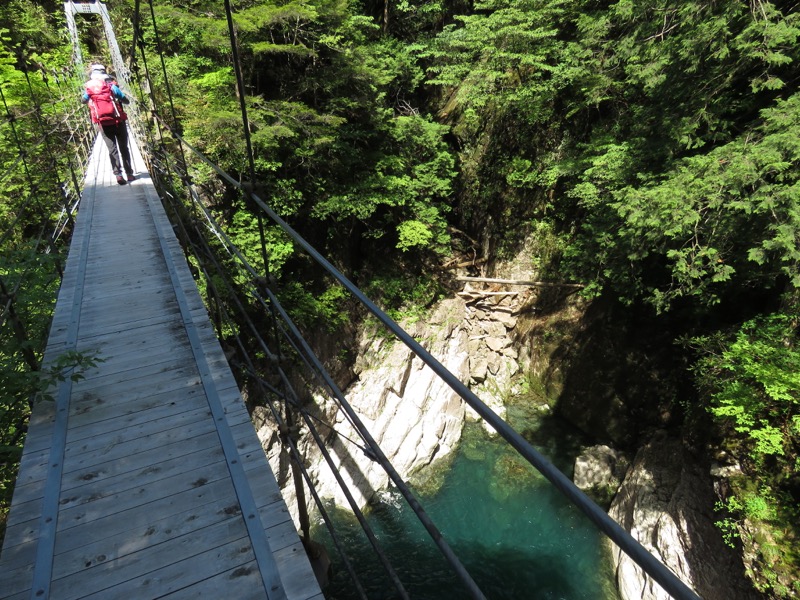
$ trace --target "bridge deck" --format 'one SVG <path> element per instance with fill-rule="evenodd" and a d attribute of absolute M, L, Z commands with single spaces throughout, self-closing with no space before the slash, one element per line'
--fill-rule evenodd
<path fill-rule="evenodd" d="M 52 390 L 53 399 L 37 403 L 27 437 L 0 563 L 0 597 L 7 598 L 264 598 L 319 599 L 323 598 L 182 254 L 146 170 L 131 185 L 119 186 L 113 178 L 104 146 L 98 141 L 94 152 L 44 361 L 51 365 L 67 350 L 96 354 L 101 360 L 78 380 L 61 382 Z M 134 147 L 135 165 L 143 166 L 138 150 Z"/>

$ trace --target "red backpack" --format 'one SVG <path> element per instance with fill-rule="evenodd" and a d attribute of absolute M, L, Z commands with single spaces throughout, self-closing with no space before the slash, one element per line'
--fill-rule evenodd
<path fill-rule="evenodd" d="M 107 81 L 92 80 L 86 83 L 86 91 L 89 98 L 90 110 L 93 123 L 98 123 L 101 125 L 110 125 L 117 124 L 123 121 L 127 118 L 120 104 L 114 97 L 111 89 L 113 82 Z"/>

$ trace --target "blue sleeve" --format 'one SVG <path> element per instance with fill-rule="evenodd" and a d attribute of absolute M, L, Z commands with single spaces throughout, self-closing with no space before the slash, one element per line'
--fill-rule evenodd
<path fill-rule="evenodd" d="M 116 84 L 111 86 L 112 93 L 116 98 L 120 100 L 124 100 L 125 99 L 125 95 L 124 94 Z"/>
<path fill-rule="evenodd" d="M 88 103 L 89 99 L 89 97 L 88 93 L 84 92 L 81 98 L 81 102 L 84 103 Z"/>

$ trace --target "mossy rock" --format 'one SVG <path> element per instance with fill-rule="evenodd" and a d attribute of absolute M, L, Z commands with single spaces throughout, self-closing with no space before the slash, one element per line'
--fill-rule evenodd
<path fill-rule="evenodd" d="M 528 489 L 542 478 L 527 461 L 517 453 L 503 453 L 495 462 L 492 471 L 492 483 L 490 492 L 496 500 L 505 500 L 510 496 Z"/>

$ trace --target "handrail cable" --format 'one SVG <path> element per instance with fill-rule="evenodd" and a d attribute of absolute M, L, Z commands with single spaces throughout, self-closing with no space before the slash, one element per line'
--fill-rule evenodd
<path fill-rule="evenodd" d="M 27 68 L 24 60 L 22 60 L 23 72 L 26 80 L 30 98 L 34 105 L 35 109 L 34 114 L 35 120 L 43 134 L 45 130 L 44 124 L 41 117 L 41 105 L 36 98 Z M 61 179 L 56 158 L 51 149 L 50 144 L 49 136 L 45 135 L 45 141 L 44 146 L 51 163 L 56 180 L 60 181 Z M 68 211 L 68 196 L 65 192 L 62 185 L 61 190 L 62 209 L 67 211 L 67 217 L 71 222 L 72 216 Z M 48 239 L 48 245 L 52 248 L 54 245 L 54 237 L 60 224 L 57 223 L 53 233 Z M 60 275 L 63 277 L 62 267 L 58 258 L 56 258 L 57 261 L 56 266 Z"/>
<path fill-rule="evenodd" d="M 408 595 L 380 545 L 371 528 L 361 512 L 350 492 L 346 489 L 346 485 L 334 468 L 333 472 L 334 476 L 343 488 L 343 492 L 347 498 L 362 527 L 369 541 L 379 558 L 383 566 L 402 598 L 408 598 Z M 232 297 L 241 315 L 251 328 L 251 330 L 264 351 L 270 354 L 283 383 L 285 387 L 294 399 L 290 401 L 294 405 L 299 405 L 296 395 L 283 370 L 275 359 L 275 355 L 270 353 L 269 350 L 235 294 Z M 236 334 L 236 340 L 243 354 L 253 370 L 255 369 L 249 356 L 238 334 Z M 220 266 L 213 257 L 213 254 L 209 254 L 209 258 L 214 262 L 218 272 L 228 287 L 230 285 Z M 285 395 L 272 388 L 274 393 L 279 397 L 283 397 L 286 402 L 290 402 L 289 398 Z M 269 409 L 274 414 L 278 411 L 268 402 Z M 324 454 L 327 450 L 321 446 L 320 451 Z M 262 386 L 267 384 L 258 378 Z M 200 236 L 201 240 L 205 241 L 204 237 Z M 310 485 L 310 480 L 307 476 L 306 478 Z M 314 490 L 312 495 L 317 496 Z M 186 229 L 181 225 L 182 231 Z M 297 464 L 302 465 L 301 460 Z M 222 311 L 227 311 L 222 307 Z M 305 412 L 301 410 L 301 415 Z M 367 452 L 364 448 L 361 450 Z"/>
<path fill-rule="evenodd" d="M 345 496 L 350 498 L 351 507 L 357 516 L 361 515 L 359 521 L 367 536 L 370 543 L 373 547 L 387 573 L 400 594 L 402 598 L 409 598 L 389 561 L 360 510 L 357 504 L 350 493 L 346 489 L 346 484 L 334 470 L 334 476 L 339 482 L 344 489 Z M 261 337 L 257 327 L 252 322 L 244 308 L 234 292 L 232 299 L 242 317 L 248 325 L 252 333 L 265 353 L 275 365 L 278 372 L 285 387 L 289 389 L 295 400 L 290 400 L 283 392 L 283 394 L 272 388 L 274 393 L 279 397 L 284 397 L 285 401 L 290 402 L 291 404 L 299 406 L 299 402 L 283 370 L 278 363 L 276 357 L 269 349 Z M 208 247 L 204 236 L 200 235 L 200 240 L 205 244 L 205 249 L 204 253 L 214 262 L 218 274 L 222 277 L 222 281 L 230 288 L 231 285 L 225 272 L 216 260 Z M 231 249 L 226 246 L 230 244 L 255 277 L 257 274 L 241 255 L 224 232 L 222 232 L 227 244 L 224 244 L 229 253 Z M 236 340 L 246 359 L 252 365 L 251 361 L 238 334 L 236 334 Z M 178 213 L 178 219 L 183 233 L 187 232 Z M 218 226 L 211 215 L 206 213 L 216 229 Z M 274 408 L 269 402 L 269 407 L 271 412 L 276 413 Z M 366 455 L 366 448 L 360 446 L 356 444 Z M 197 202 L 200 200 L 192 193 L 192 198 Z M 326 448 L 320 447 L 321 452 L 326 452 Z M 310 478 L 306 477 L 307 480 L 311 486 Z M 330 425 L 325 424 L 328 428 L 333 429 Z M 316 496 L 316 492 L 312 489 L 312 493 Z M 262 386 L 266 384 L 261 379 Z M 170 126 L 163 124 L 168 128 Z M 194 222 L 196 227 L 196 219 Z"/>
<path fill-rule="evenodd" d="M 174 129 L 178 131 L 183 131 L 177 118 L 177 113 L 175 109 L 172 91 L 169 78 L 167 73 L 163 50 L 159 30 L 157 25 L 155 13 L 152 0 L 148 0 L 155 39 L 156 46 L 159 57 L 170 109 L 174 125 Z M 178 144 L 178 148 L 185 170 L 187 164 L 185 155 L 182 148 Z M 155 98 L 153 95 L 154 111 L 156 107 L 155 102 Z"/>
<path fill-rule="evenodd" d="M 277 356 L 273 354 L 262 338 L 257 328 L 236 295 L 232 285 L 227 276 L 224 268 L 218 263 L 206 242 L 203 249 L 199 248 L 194 242 L 189 241 L 198 253 L 202 251 L 213 264 L 217 273 L 220 277 L 235 304 L 242 319 L 244 319 L 254 337 L 269 359 L 280 369 L 280 362 Z M 241 254 L 213 217 L 201 204 L 200 206 L 212 226 L 211 232 L 216 234 L 217 238 L 224 242 L 223 246 L 228 252 L 229 256 L 234 256 L 240 259 L 252 275 L 256 274 L 252 267 Z M 368 452 L 367 448 L 337 430 L 333 426 L 314 415 L 309 415 L 314 419 L 354 445 L 363 452 Z M 293 340 L 281 327 L 280 330 L 291 345 L 309 369 L 313 371 L 313 366 L 303 354 Z M 249 291 L 264 309 L 268 309 L 267 303 L 261 295 L 257 287 L 253 286 Z M 204 266 L 203 271 L 206 276 L 206 285 L 213 288 L 215 295 L 219 295 L 215 285 L 208 275 Z M 285 394 L 281 394 L 284 399 L 291 402 L 299 410 L 304 410 L 299 402 L 290 400 Z M 179 216 L 178 221 L 184 235 L 188 236 L 183 220 Z M 195 231 L 200 234 L 195 221 Z M 344 417 L 349 420 L 349 416 L 343 412 Z M 236 322 L 229 318 L 226 322 Z M 353 429 L 358 433 L 358 429 L 354 425 Z M 204 238 L 200 235 L 201 240 L 205 242 Z"/>
<path fill-rule="evenodd" d="M 408 347 L 460 396 L 514 448 L 592 521 L 604 533 L 674 597 L 680 600 L 698 599 L 697 595 L 692 591 L 627 532 L 596 505 L 527 441 L 494 412 L 392 319 L 363 294 L 354 284 L 317 251 L 262 200 L 255 192 L 255 178 L 250 181 L 251 190 L 245 190 L 242 184 L 225 174 L 223 178 L 252 199 L 254 203 L 321 266 L 344 287 L 399 339 Z M 161 122 L 181 143 L 178 144 L 185 169 L 187 164 L 183 152 L 182 143 L 193 150 L 220 175 L 222 170 L 189 145 L 178 132 L 177 120 L 174 128 Z M 164 60 L 159 41 L 159 52 L 166 79 Z M 150 0 L 151 15 L 155 26 L 155 14 Z M 437 530 L 438 538 L 434 541 L 440 541 L 448 548 Z M 406 486 L 395 472 L 401 488 Z M 358 416 L 352 413 L 355 422 L 360 423 Z M 249 138 L 249 130 L 245 130 L 245 137 Z M 239 101 L 244 108 L 244 98 Z M 231 8 L 226 0 L 226 9 Z M 172 97 L 168 89 L 171 106 Z M 365 429 L 361 434 L 369 434 Z"/>
<path fill-rule="evenodd" d="M 36 186 L 33 183 L 27 162 L 25 159 L 26 153 L 23 149 L 19 138 L 15 124 L 15 119 L 12 118 L 8 120 L 11 127 L 12 136 L 22 161 L 25 176 L 29 184 L 29 189 L 32 195 L 35 193 Z M 2 85 L 0 85 L 0 97 L 4 106 L 7 115 L 10 116 L 12 115 L 6 99 L 5 94 L 2 89 Z"/>
<path fill-rule="evenodd" d="M 200 210 L 204 214 L 212 232 L 220 241 L 230 256 L 237 258 L 245 269 L 255 278 L 259 277 L 257 271 L 253 268 L 207 209 L 200 201 L 196 194 L 192 192 L 192 198 Z M 236 304 L 240 314 L 263 350 L 269 359 L 274 363 L 279 364 L 280 360 L 269 348 L 264 341 L 255 325 L 249 317 L 235 294 L 231 297 Z M 291 338 L 284 331 L 284 336 L 307 365 L 310 371 L 314 372 L 315 368 Z M 257 286 L 252 286 L 250 293 L 266 311 L 271 309 L 266 300 L 261 295 Z M 228 286 L 230 292 L 231 288 L 223 269 L 210 254 L 209 248 L 204 252 L 214 261 L 217 271 Z M 343 416 L 350 422 L 354 430 L 360 434 L 360 430 L 346 411 L 342 411 Z M 277 297 L 273 296 L 270 301 L 279 305 Z M 317 377 L 318 382 L 324 386 L 325 382 L 323 378 Z M 362 451 L 367 453 L 367 448 L 359 446 Z M 332 393 L 337 403 L 339 399 Z M 367 440 L 362 439 L 366 445 Z"/>
<path fill-rule="evenodd" d="M 76 173 L 75 169 L 73 165 L 71 153 L 65 153 L 67 164 L 75 194 L 78 199 L 75 206 L 80 202 L 82 194 L 81 186 Z M 64 191 L 66 202 L 65 208 L 67 221 L 70 226 L 74 228 L 74 221 L 71 208 L 69 205 L 68 188 L 64 187 Z M 51 89 L 46 73 L 42 73 L 42 79 L 49 93 Z M 72 127 L 68 120 L 68 124 L 70 131 L 70 139 L 74 137 L 77 132 Z M 56 239 L 60 236 L 60 232 L 56 235 Z M 65 98 L 62 91 L 62 99 Z"/>
<path fill-rule="evenodd" d="M 301 455 L 292 436 L 286 436 L 286 441 L 289 447 L 289 451 L 297 462 L 307 483 L 313 498 L 327 529 L 346 568 L 361 598 L 366 600 L 366 594 L 360 581 L 342 544 L 324 505 L 316 490 L 309 474 L 303 463 Z M 256 381 L 262 389 L 280 397 L 281 393 L 262 378 L 258 376 L 250 355 L 241 339 L 240 335 L 236 332 L 235 337 L 238 346 L 248 365 L 244 365 L 233 360 L 233 365 L 238 367 L 240 371 Z M 286 425 L 272 402 L 267 399 L 267 405 L 277 424 L 279 431 L 287 429 Z M 201 267 L 207 283 L 214 288 L 214 293 L 218 294 L 207 270 Z M 234 322 L 223 306 L 219 306 L 227 323 Z M 329 425 L 319 420 L 340 436 L 345 437 Z M 303 542 L 311 542 L 305 538 Z M 265 393 L 265 398 L 269 397 Z"/>
<path fill-rule="evenodd" d="M 69 118 L 81 110 L 80 108 L 75 110 L 60 121 L 49 131 L 37 139 L 36 141 L 29 144 L 30 147 L 35 148 L 45 143 L 48 137 L 49 137 L 61 130 L 59 126 L 66 124 Z M 11 168 L 7 168 L 0 176 L 0 182 L 1 182 L 14 171 L 13 170 L 20 161 L 25 161 L 25 157 L 29 154 L 25 151 L 21 151 L 17 160 Z M 2 88 L 0 85 L 0 95 L 2 95 Z M 13 129 L 13 121 L 10 121 Z M 27 163 L 25 163 L 26 171 L 27 169 Z M 8 108 L 6 104 L 6 109 L 8 112 Z"/>
<path fill-rule="evenodd" d="M 21 57 L 20 60 L 27 85 L 30 99 L 34 106 L 34 117 L 44 138 L 44 147 L 52 165 L 57 180 L 61 178 L 59 172 L 58 165 L 50 146 L 50 142 L 49 135 L 45 134 L 45 129 L 44 124 L 41 118 L 41 105 L 36 97 L 25 62 L 24 57 Z"/>
<path fill-rule="evenodd" d="M 367 600 L 367 595 L 338 535 L 335 530 L 332 520 L 325 507 L 302 460 L 302 456 L 299 451 L 294 440 L 291 436 L 287 436 L 287 442 L 291 453 L 295 456 L 319 512 L 343 562 L 354 584 L 359 595 L 363 600 Z M 240 369 L 247 373 L 263 387 L 269 384 L 256 374 L 254 366 L 241 341 L 237 335 L 237 341 L 248 363 L 247 367 L 241 364 Z M 281 418 L 279 413 L 270 402 L 268 406 L 280 429 L 285 428 L 285 424 Z"/>
<path fill-rule="evenodd" d="M 446 559 L 467 588 L 474 599 L 486 598 L 441 534 L 422 506 L 412 493 L 403 479 L 390 463 L 358 417 L 346 401 L 341 392 L 328 375 L 330 389 L 335 391 L 334 395 L 356 431 L 361 435 L 371 450 L 372 455 L 367 455 L 372 459 L 377 461 L 400 491 Z M 277 298 L 268 289 L 264 290 L 271 296 L 271 301 L 284 319 L 289 318 L 277 302 Z M 196 153 L 209 164 L 213 165 L 208 159 L 188 144 L 186 145 Z M 185 144 L 184 138 L 172 130 L 171 134 Z M 225 173 L 227 179 L 241 189 L 241 185 Z M 253 198 L 261 202 L 256 195 L 252 194 Z M 339 481 L 338 473 L 334 473 L 335 478 Z M 251 271 L 251 275 L 258 276 L 255 271 Z M 162 123 L 168 130 L 169 124 Z M 307 352 L 314 353 L 306 346 Z M 221 172 L 215 164 L 213 168 Z M 320 448 L 321 452 L 325 452 L 324 448 Z M 237 248 L 236 252 L 241 256 Z M 248 270 L 253 268 L 248 266 Z"/>
<path fill-rule="evenodd" d="M 256 182 L 254 157 L 250 132 L 250 126 L 246 102 L 246 93 L 238 48 L 238 42 L 234 25 L 230 0 L 224 0 L 224 4 L 229 35 L 230 44 L 237 87 L 244 137 L 246 145 L 246 153 L 250 178 L 251 194 L 255 191 Z M 269 265 L 266 246 L 263 218 L 260 212 L 256 214 L 258 224 L 263 264 L 265 274 L 269 275 Z"/>
<path fill-rule="evenodd" d="M 528 442 L 493 411 L 393 320 L 370 300 L 351 282 L 255 194 L 251 194 L 256 204 L 320 265 L 352 294 L 375 316 L 457 393 L 518 452 L 543 475 L 573 504 L 583 512 L 589 519 L 669 593 L 678 600 L 700 600 L 695 593 L 616 522 L 592 501 Z M 241 189 L 241 184 L 217 166 L 176 132 L 170 132 L 230 184 Z"/>
<path fill-rule="evenodd" d="M 286 378 L 281 368 L 279 357 L 272 352 L 261 336 L 259 331 L 236 295 L 223 267 L 217 261 L 206 242 L 201 250 L 213 263 L 218 274 L 225 285 L 241 317 L 249 327 L 251 333 L 267 357 L 281 372 L 281 377 Z M 207 218 L 212 231 L 223 244 L 229 255 L 239 259 L 251 275 L 258 277 L 257 273 L 240 252 L 206 208 L 199 203 L 199 199 L 193 193 L 193 198 Z M 315 371 L 312 363 L 307 359 L 291 337 L 283 329 L 279 328 L 285 338 L 304 362 L 311 372 Z M 369 456 L 367 447 L 362 445 L 339 432 L 331 425 L 317 418 L 319 422 L 349 441 Z M 249 290 L 250 294 L 254 297 L 265 310 L 270 310 L 267 302 L 261 295 L 258 287 L 254 285 Z M 343 412 L 343 417 L 350 422 L 355 432 L 360 432 L 347 413 Z M 182 219 L 177 217 L 183 234 L 188 236 Z M 190 241 L 197 253 L 201 251 L 196 244 Z M 298 401 L 293 401 L 292 405 L 302 409 Z M 207 285 L 213 286 L 213 282 L 207 278 Z M 278 303 L 277 298 L 273 296 L 273 302 Z M 319 383 L 324 384 L 324 380 L 318 378 Z M 289 401 L 287 395 L 281 395 Z M 195 231 L 200 234 L 196 227 L 195 220 Z M 200 239 L 205 241 L 201 234 Z M 362 442 L 366 443 L 362 436 Z"/>

